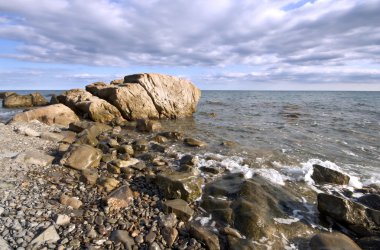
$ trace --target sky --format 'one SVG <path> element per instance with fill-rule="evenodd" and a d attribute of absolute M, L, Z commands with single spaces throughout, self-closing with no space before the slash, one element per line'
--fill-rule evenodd
<path fill-rule="evenodd" d="M 229 90 L 369 90 L 380 91 L 380 0 L 184 0 L 14 0 L 0 2 L 0 89 L 62 89 L 79 88 L 96 81 L 108 82 L 129 74 L 149 72 L 168 74 L 189 79 L 202 89 Z"/>

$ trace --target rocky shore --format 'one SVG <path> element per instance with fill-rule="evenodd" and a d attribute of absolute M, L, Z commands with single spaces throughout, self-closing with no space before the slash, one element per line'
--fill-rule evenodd
<path fill-rule="evenodd" d="M 284 185 L 276 185 L 259 174 L 245 175 L 228 167 L 222 155 L 207 153 L 208 143 L 195 138 L 183 131 L 167 131 L 159 121 L 147 118 L 177 118 L 190 115 L 194 112 L 200 93 L 191 87 L 189 98 L 173 97 L 182 93 L 178 88 L 172 88 L 181 80 L 169 81 L 171 78 L 148 74 L 127 76 L 122 81 L 115 81 L 110 84 L 96 83 L 87 86 L 86 90 L 71 90 L 56 98 L 60 103 L 27 111 L 15 116 L 8 125 L 0 124 L 0 159 L 1 163 L 0 186 L 0 249 L 314 249 L 378 249 L 380 238 L 380 188 L 376 185 L 360 188 L 348 187 L 350 176 L 318 165 L 313 166 L 313 188 L 288 182 Z M 234 142 L 225 142 L 219 147 L 230 147 Z M 152 105 L 142 106 L 149 99 Z M 148 98 L 137 99 L 134 94 Z"/>

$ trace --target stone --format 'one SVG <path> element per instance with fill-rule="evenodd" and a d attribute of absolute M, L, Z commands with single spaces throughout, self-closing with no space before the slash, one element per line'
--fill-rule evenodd
<path fill-rule="evenodd" d="M 198 158 L 198 157 L 191 155 L 184 155 L 180 160 L 180 165 L 188 165 L 193 166 L 197 165 L 199 161 Z"/>
<path fill-rule="evenodd" d="M 82 132 L 84 130 L 89 128 L 95 124 L 94 122 L 83 120 L 79 120 L 74 122 L 73 122 L 69 124 L 69 128 L 68 129 L 73 132 L 78 133 Z"/>
<path fill-rule="evenodd" d="M 84 118 L 88 118 L 96 122 L 105 123 L 110 122 L 116 118 L 121 116 L 119 110 L 114 106 L 108 102 L 99 98 L 84 90 L 78 89 L 71 89 L 73 90 L 66 91 L 57 97 L 60 103 L 62 103 L 69 107 L 76 113 Z"/>
<path fill-rule="evenodd" d="M 119 160 L 121 159 L 113 160 L 111 163 L 111 164 L 119 168 L 127 168 L 136 164 L 140 162 L 138 159 L 134 158 L 131 158 L 127 160 Z"/>
<path fill-rule="evenodd" d="M 70 216 L 69 216 L 65 214 L 59 214 L 56 216 L 55 223 L 56 225 L 60 225 L 61 226 L 69 224 L 71 219 Z"/>
<path fill-rule="evenodd" d="M 59 100 L 58 100 L 56 95 L 54 94 L 52 94 L 49 102 L 50 105 L 59 104 Z"/>
<path fill-rule="evenodd" d="M 83 203 L 77 198 L 75 197 L 71 197 L 64 194 L 62 194 L 60 198 L 60 203 L 66 206 L 72 207 L 73 209 L 77 209 L 81 207 Z"/>
<path fill-rule="evenodd" d="M 110 85 L 98 89 L 97 96 L 108 101 L 119 109 L 125 119 L 129 120 L 144 119 L 175 118 L 190 116 L 194 113 L 201 94 L 199 90 L 190 82 L 186 80 L 169 76 L 157 74 L 137 74 L 124 77 L 124 84 Z"/>
<path fill-rule="evenodd" d="M 81 172 L 81 180 L 90 185 L 95 185 L 97 182 L 98 177 L 99 177 L 97 169 L 93 168 L 89 168 L 87 169 L 83 169 Z"/>
<path fill-rule="evenodd" d="M 238 145 L 239 144 L 233 141 L 222 141 L 220 145 L 226 147 L 234 147 Z"/>
<path fill-rule="evenodd" d="M 125 79 L 116 79 L 111 81 L 110 80 L 110 84 L 115 85 L 123 84 L 124 80 Z"/>
<path fill-rule="evenodd" d="M 151 120 L 142 119 L 138 119 L 137 121 L 136 128 L 138 131 L 143 132 L 155 132 L 160 130 L 161 129 L 161 125 L 160 122 Z"/>
<path fill-rule="evenodd" d="M 335 170 L 324 167 L 314 163 L 313 168 L 313 173 L 311 177 L 315 182 L 317 184 L 322 184 L 329 183 L 343 185 L 347 185 L 349 182 L 350 178 L 349 176 Z"/>
<path fill-rule="evenodd" d="M 227 238 L 228 245 L 228 249 L 235 250 L 249 250 L 256 249 L 257 247 L 251 240 L 247 239 L 243 239 L 228 235 Z"/>
<path fill-rule="evenodd" d="M 58 151 L 60 155 L 62 155 L 68 151 L 70 147 L 70 144 L 62 143 L 60 145 L 59 143 Z"/>
<path fill-rule="evenodd" d="M 163 207 L 165 212 L 168 213 L 174 213 L 180 219 L 186 222 L 191 220 L 194 213 L 194 210 L 190 208 L 187 202 L 181 199 L 173 199 L 175 200 L 170 200 L 163 202 Z"/>
<path fill-rule="evenodd" d="M 115 230 L 111 233 L 110 237 L 110 241 L 111 239 L 113 242 L 120 243 L 124 244 L 125 248 L 130 250 L 133 248 L 131 247 L 135 245 L 133 238 L 129 236 L 129 232 L 125 230 Z"/>
<path fill-rule="evenodd" d="M 175 140 L 179 140 L 183 139 L 183 134 L 179 132 L 173 131 L 171 132 L 164 132 L 157 134 L 160 136 L 162 136 L 168 139 Z"/>
<path fill-rule="evenodd" d="M 193 224 L 191 224 L 190 227 L 189 231 L 192 236 L 197 239 L 205 243 L 208 249 L 211 250 L 219 250 L 220 248 L 219 240 L 218 236 L 204 228 L 200 226 Z"/>
<path fill-rule="evenodd" d="M 360 238 L 357 242 L 359 246 L 363 249 L 368 250 L 378 250 L 380 245 L 380 236 L 374 236 L 370 237 L 364 237 Z"/>
<path fill-rule="evenodd" d="M 107 178 L 100 178 L 99 182 L 98 180 L 99 185 L 103 187 L 106 191 L 106 192 L 110 192 L 116 188 L 119 184 L 119 181 L 117 179 L 113 178 L 109 178 L 105 177 Z"/>
<path fill-rule="evenodd" d="M 60 240 L 60 238 L 54 226 L 50 226 L 42 232 L 31 241 L 30 244 L 36 248 L 41 245 L 47 243 L 54 243 Z"/>
<path fill-rule="evenodd" d="M 69 108 L 62 104 L 54 104 L 56 105 L 51 105 L 34 109 L 17 114 L 8 122 L 11 123 L 18 122 L 20 121 L 25 122 L 29 122 L 33 120 L 37 120 L 46 124 L 51 125 L 56 124 L 64 126 L 68 126 L 71 123 L 79 120 L 78 116 Z"/>
<path fill-rule="evenodd" d="M 29 165 L 36 165 L 45 167 L 51 164 L 55 158 L 52 156 L 48 155 L 41 151 L 33 150 L 29 150 L 27 151 L 26 151 L 17 155 L 15 160 L 18 162 L 23 163 Z"/>
<path fill-rule="evenodd" d="M 127 155 L 132 156 L 134 155 L 134 151 L 132 145 L 125 144 L 127 145 L 123 145 L 119 146 L 118 151 L 119 153 L 124 154 L 129 154 Z"/>
<path fill-rule="evenodd" d="M 341 233 L 337 232 L 332 232 L 334 233 L 319 233 L 315 235 L 311 238 L 310 245 L 311 250 L 321 250 L 319 249 L 328 250 L 361 250 L 361 249 L 355 242 L 345 235 Z"/>
<path fill-rule="evenodd" d="M 98 92 L 98 90 L 103 88 L 108 86 L 107 85 L 107 84 L 103 82 L 95 82 L 91 84 L 90 84 L 85 87 L 86 91 L 87 91 L 93 95 L 97 96 Z"/>
<path fill-rule="evenodd" d="M 160 135 L 156 135 L 156 136 L 152 138 L 152 140 L 158 143 L 165 143 L 169 140 L 165 137 Z"/>
<path fill-rule="evenodd" d="M 161 227 L 174 228 L 177 223 L 178 222 L 177 217 L 175 213 L 170 213 L 166 215 L 161 215 L 160 217 L 159 224 Z"/>
<path fill-rule="evenodd" d="M 41 138 L 42 139 L 51 141 L 56 142 L 58 142 L 64 139 L 65 136 L 61 133 L 47 132 L 42 132 L 40 136 Z"/>
<path fill-rule="evenodd" d="M 200 140 L 192 138 L 185 138 L 184 141 L 185 145 L 192 147 L 204 147 L 208 145 L 204 142 Z"/>
<path fill-rule="evenodd" d="M 69 144 L 75 143 L 74 142 L 76 139 L 77 133 L 70 131 L 63 131 L 62 134 L 64 137 L 60 142 L 66 143 Z"/>
<path fill-rule="evenodd" d="M 178 230 L 175 228 L 169 227 L 165 227 L 161 229 L 161 234 L 164 239 L 165 240 L 168 247 L 172 247 L 173 243 L 174 243 L 178 236 Z"/>
<path fill-rule="evenodd" d="M 149 142 L 147 140 L 143 139 L 139 139 L 139 140 L 134 141 L 132 145 L 135 152 L 136 151 L 147 151 L 149 146 Z"/>
<path fill-rule="evenodd" d="M 238 238 L 243 238 L 243 237 L 236 229 L 229 227 L 224 227 L 224 229 L 223 227 L 221 231 L 220 229 L 220 232 L 226 235 L 228 235 Z"/>
<path fill-rule="evenodd" d="M 145 169 L 146 169 L 146 164 L 143 162 L 141 161 L 135 164 L 130 166 L 131 168 L 136 170 L 141 171 Z"/>
<path fill-rule="evenodd" d="M 189 202 L 194 201 L 201 196 L 202 192 L 202 185 L 204 181 L 202 177 L 196 176 L 189 172 L 180 172 L 169 170 L 156 174 L 155 182 L 163 193 L 166 198 L 170 199 L 174 199 L 179 198 Z"/>
<path fill-rule="evenodd" d="M 329 194 L 319 193 L 317 199 L 318 205 L 318 209 L 321 214 L 325 216 L 329 216 L 340 223 L 348 227 L 349 229 L 362 236 L 368 236 L 375 235 L 380 233 L 380 211 L 369 208 L 361 204 L 352 201 L 348 199 Z"/>
<path fill-rule="evenodd" d="M 155 242 L 154 242 L 149 246 L 149 250 L 161 250 L 161 248 L 159 244 Z"/>
<path fill-rule="evenodd" d="M 14 94 L 6 96 L 3 100 L 3 107 L 6 108 L 15 108 L 28 107 L 39 106 L 43 106 L 48 104 L 48 102 L 40 93 L 36 92 L 31 94 L 26 95 L 22 95 Z"/>
<path fill-rule="evenodd" d="M 145 242 L 151 243 L 155 241 L 153 240 L 155 240 L 157 236 L 155 232 L 151 231 L 143 238 L 145 238 Z"/>
<path fill-rule="evenodd" d="M 41 135 L 41 133 L 34 130 L 26 126 L 19 126 L 15 128 L 15 131 L 20 134 L 33 137 L 40 137 Z"/>
<path fill-rule="evenodd" d="M 133 199 L 133 194 L 131 190 L 128 185 L 123 185 L 110 193 L 107 199 L 107 205 L 109 206 L 110 210 L 119 210 L 127 207 L 132 203 Z"/>
<path fill-rule="evenodd" d="M 378 194 L 367 194 L 369 195 L 365 195 L 358 198 L 357 201 L 364 205 L 368 207 L 376 210 L 380 210 L 380 195 Z"/>
<path fill-rule="evenodd" d="M 98 167 L 102 156 L 102 154 L 100 150 L 88 145 L 73 145 L 68 152 L 65 153 L 60 162 L 63 165 L 73 168 L 73 169 L 82 170 L 90 168 Z"/>

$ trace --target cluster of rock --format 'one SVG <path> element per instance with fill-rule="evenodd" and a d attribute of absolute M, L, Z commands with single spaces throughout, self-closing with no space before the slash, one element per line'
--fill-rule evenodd
<path fill-rule="evenodd" d="M 27 107 L 44 106 L 50 103 L 39 93 L 37 92 L 31 94 L 25 95 L 19 95 L 13 92 L 3 92 L 1 93 L 0 94 L 0 99 L 3 99 L 3 107 L 6 108 L 16 108 Z"/>

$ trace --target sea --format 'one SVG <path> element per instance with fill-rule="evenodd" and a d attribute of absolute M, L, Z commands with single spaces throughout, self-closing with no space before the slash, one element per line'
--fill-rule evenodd
<path fill-rule="evenodd" d="M 162 121 L 163 129 L 182 132 L 187 135 L 204 141 L 208 144 L 207 148 L 195 151 L 201 157 L 210 154 L 218 155 L 225 158 L 225 164 L 231 169 L 244 172 L 247 176 L 259 173 L 273 182 L 281 185 L 290 180 L 311 182 L 310 173 L 313 164 L 319 164 L 351 175 L 351 186 L 359 187 L 373 183 L 380 183 L 380 92 L 296 91 L 202 91 L 202 96 L 198 105 L 197 111 L 192 118 Z M 0 106 L 0 121 L 4 122 L 23 109 L 6 109 Z M 26 94 L 37 91 L 49 99 L 53 93 L 57 95 L 63 92 L 58 90 L 42 90 L 28 91 L 13 91 L 22 94 Z M 227 141 L 232 145 L 227 147 L 220 144 Z"/>

